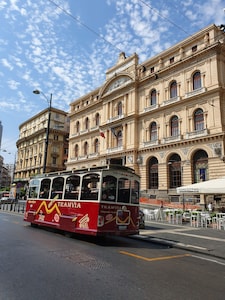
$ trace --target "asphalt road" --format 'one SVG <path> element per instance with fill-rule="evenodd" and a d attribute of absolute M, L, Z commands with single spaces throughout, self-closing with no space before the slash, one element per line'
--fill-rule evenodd
<path fill-rule="evenodd" d="M 71 238 L 60 233 L 38 228 L 32 228 L 28 223 L 24 223 L 21 215 L 10 214 L 0 212 L 0 299 L 12 300 L 33 299 L 31 300 L 86 299 L 122 299 L 183 299 L 224 299 L 225 289 L 224 285 L 225 271 L 225 264 L 213 261 L 206 257 L 189 252 L 149 242 L 126 238 L 112 237 L 104 239 L 76 236 Z"/>

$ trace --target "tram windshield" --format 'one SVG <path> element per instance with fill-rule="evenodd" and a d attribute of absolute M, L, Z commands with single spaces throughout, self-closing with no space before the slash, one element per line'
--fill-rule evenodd
<path fill-rule="evenodd" d="M 37 198 L 38 196 L 39 188 L 40 184 L 40 180 L 38 179 L 33 179 L 30 181 L 29 188 L 29 195 L 28 193 L 29 198 Z"/>

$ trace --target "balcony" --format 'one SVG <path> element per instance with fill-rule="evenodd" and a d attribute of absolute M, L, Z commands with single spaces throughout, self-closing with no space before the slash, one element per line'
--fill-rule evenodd
<path fill-rule="evenodd" d="M 80 134 L 84 134 L 89 132 L 89 129 L 84 129 L 86 130 L 82 130 L 81 129 Z"/>
<path fill-rule="evenodd" d="M 123 150 L 123 146 L 119 146 L 119 147 L 108 148 L 106 152 L 108 154 L 122 151 Z"/>
<path fill-rule="evenodd" d="M 181 98 L 178 96 L 176 97 L 174 97 L 170 99 L 163 101 L 162 106 L 165 106 L 176 102 L 180 101 Z"/>
<path fill-rule="evenodd" d="M 99 154 L 97 151 L 96 153 L 92 153 L 88 154 L 75 157 L 71 157 L 70 160 L 70 162 L 79 161 L 80 161 L 90 158 L 94 158 L 99 156 Z"/>
<path fill-rule="evenodd" d="M 185 138 L 187 139 L 191 139 L 199 137 L 208 135 L 209 133 L 207 128 L 205 128 L 205 129 L 193 131 L 193 132 L 186 133 L 186 134 Z"/>
<path fill-rule="evenodd" d="M 75 133 L 71 134 L 71 137 L 76 137 L 80 135 L 79 131 L 78 133 Z"/>
<path fill-rule="evenodd" d="M 163 139 L 162 142 L 164 144 L 174 142 L 181 141 L 182 137 L 182 135 L 177 135 L 175 136 L 171 136 Z"/>
<path fill-rule="evenodd" d="M 150 147 L 159 145 L 159 140 L 157 139 L 158 140 L 151 141 L 143 142 L 143 146 L 146 147 Z"/>
<path fill-rule="evenodd" d="M 97 152 L 95 153 L 90 153 L 88 156 L 89 158 L 93 158 L 98 157 L 99 153 Z"/>
<path fill-rule="evenodd" d="M 160 106 L 157 104 L 155 104 L 148 107 L 145 107 L 143 113 L 151 111 L 156 109 Z"/>
<path fill-rule="evenodd" d="M 185 98 L 187 98 L 200 94 L 204 92 L 206 92 L 206 88 L 204 87 L 197 89 L 187 93 L 185 93 Z"/>
<path fill-rule="evenodd" d="M 120 114 L 122 115 L 118 115 L 114 117 L 109 118 L 107 121 L 107 123 L 110 123 L 124 118 L 124 114 Z"/>

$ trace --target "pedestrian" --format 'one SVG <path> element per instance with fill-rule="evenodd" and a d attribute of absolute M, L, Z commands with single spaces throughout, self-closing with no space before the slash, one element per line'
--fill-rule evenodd
<path fill-rule="evenodd" d="M 208 210 L 211 214 L 212 210 L 212 203 L 210 201 L 208 204 Z"/>

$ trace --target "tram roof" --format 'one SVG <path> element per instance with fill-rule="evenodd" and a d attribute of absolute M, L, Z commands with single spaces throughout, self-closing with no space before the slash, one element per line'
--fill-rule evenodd
<path fill-rule="evenodd" d="M 74 170 L 66 170 L 53 172 L 41 174 L 39 174 L 33 177 L 34 178 L 40 178 L 56 176 L 63 175 L 78 174 L 82 174 L 88 172 L 94 172 L 106 170 L 112 170 L 125 171 L 135 174 L 135 170 L 129 167 L 113 164 L 110 165 L 98 166 L 87 168 L 80 169 Z M 136 175 L 138 176 L 137 173 Z"/>

